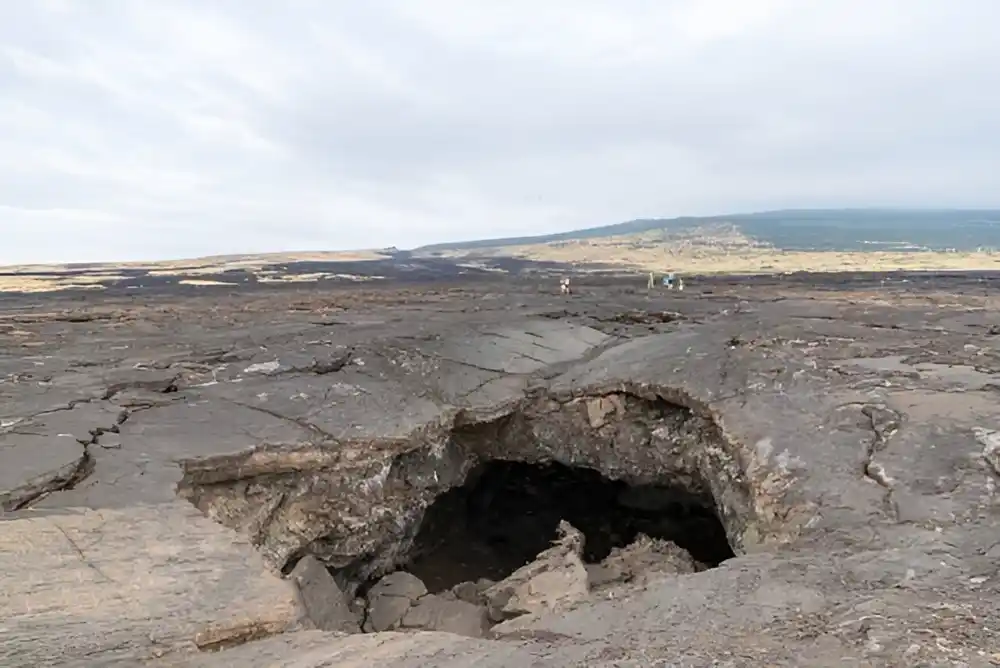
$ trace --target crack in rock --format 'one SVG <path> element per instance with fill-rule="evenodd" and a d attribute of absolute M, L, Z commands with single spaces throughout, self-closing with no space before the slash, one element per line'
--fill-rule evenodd
<path fill-rule="evenodd" d="M 864 474 L 879 485 L 891 491 L 895 480 L 887 473 L 883 465 L 876 460 L 877 454 L 886 448 L 890 440 L 902 426 L 902 417 L 900 413 L 882 404 L 864 404 L 861 409 L 862 414 L 867 417 L 873 434 L 871 441 L 867 444 L 864 465 Z"/>
<path fill-rule="evenodd" d="M 981 455 L 986 464 L 992 469 L 995 475 L 1000 476 L 1000 431 L 977 427 L 972 430 L 976 438 L 983 447 Z"/>

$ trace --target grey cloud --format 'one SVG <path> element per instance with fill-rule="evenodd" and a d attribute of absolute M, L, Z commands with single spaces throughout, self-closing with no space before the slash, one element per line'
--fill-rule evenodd
<path fill-rule="evenodd" d="M 0 168 L 0 227 L 6 228 L 0 262 L 134 258 L 248 251 L 412 245 L 448 238 L 498 236 L 612 222 L 639 216 L 669 216 L 792 206 L 920 205 L 996 206 L 995 176 L 1000 165 L 1000 46 L 990 33 L 1000 20 L 1000 6 L 990 0 L 949 3 L 926 0 L 706 0 L 700 3 L 595 0 L 491 3 L 445 0 L 345 3 L 299 0 L 278 6 L 264 0 L 156 4 L 100 0 L 85 4 L 39 0 L 0 8 Z"/>

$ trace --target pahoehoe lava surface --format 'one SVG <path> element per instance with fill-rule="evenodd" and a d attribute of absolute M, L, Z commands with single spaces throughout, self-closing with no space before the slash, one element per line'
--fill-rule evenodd
<path fill-rule="evenodd" d="M 989 276 L 801 277 L 695 280 L 683 293 L 644 290 L 644 280 L 576 278 L 572 297 L 559 296 L 555 281 L 507 280 L 378 287 L 162 292 L 142 302 L 113 294 L 4 297 L 0 314 L 0 570 L 0 666 L 489 666 L 1000 665 L 1000 500 L 1000 350 L 998 302 Z"/>

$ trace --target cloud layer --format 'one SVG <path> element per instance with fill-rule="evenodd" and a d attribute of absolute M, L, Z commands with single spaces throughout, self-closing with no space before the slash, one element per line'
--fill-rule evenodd
<path fill-rule="evenodd" d="M 636 218 L 801 206 L 997 206 L 1000 168 L 1000 4 L 992 0 L 599 0 L 420 0 L 287 0 L 170 0 L 36 0 L 0 7 L 0 263 L 162 258 L 220 253 L 416 245 L 436 241 L 554 231 Z"/>

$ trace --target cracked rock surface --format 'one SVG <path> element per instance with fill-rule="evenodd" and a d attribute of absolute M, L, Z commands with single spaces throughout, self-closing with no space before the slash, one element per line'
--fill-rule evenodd
<path fill-rule="evenodd" d="M 906 283 L 859 277 L 791 277 L 693 282 L 683 293 L 646 292 L 626 279 L 575 279 L 572 297 L 528 281 L 450 285 L 169 295 L 144 300 L 90 294 L 2 299 L 0 331 L 0 666 L 456 666 L 920 666 L 1000 665 L 1000 341 L 995 279 L 914 276 Z M 473 484 L 487 463 L 499 460 L 585 469 L 623 487 L 614 503 L 629 510 L 631 541 L 572 517 L 555 547 L 564 564 L 513 582 L 505 577 L 536 564 L 537 548 L 490 584 L 464 572 L 437 588 L 428 576 L 406 578 L 407 564 L 438 558 L 436 543 L 420 538 L 421 524 L 438 497 Z M 713 506 L 735 556 L 713 565 L 694 552 L 705 524 L 687 510 Z M 470 528 L 511 547 L 539 526 L 530 518 L 501 536 Z M 488 517 L 497 502 L 484 493 L 469 518 Z"/>

